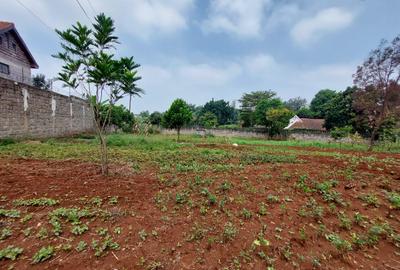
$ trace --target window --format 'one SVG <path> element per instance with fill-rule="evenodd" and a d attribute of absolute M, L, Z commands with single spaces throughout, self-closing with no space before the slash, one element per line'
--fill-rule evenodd
<path fill-rule="evenodd" d="M 2 45 L 3 41 L 2 37 L 0 35 L 0 45 Z"/>
<path fill-rule="evenodd" d="M 3 63 L 0 63 L 0 73 L 9 74 L 10 74 L 9 70 L 9 66 Z"/>
<path fill-rule="evenodd" d="M 17 49 L 17 48 L 16 44 L 14 42 L 12 43 L 12 47 L 14 51 L 15 53 Z"/>

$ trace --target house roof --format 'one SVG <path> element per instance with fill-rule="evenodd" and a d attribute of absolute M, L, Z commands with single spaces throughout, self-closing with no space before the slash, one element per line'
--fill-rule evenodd
<path fill-rule="evenodd" d="M 16 29 L 14 24 L 10 22 L 0 21 L 0 34 L 9 32 L 13 32 L 17 38 L 17 39 L 20 44 L 22 49 L 26 55 L 29 60 L 32 69 L 33 68 L 37 68 L 39 67 L 36 61 L 30 52 L 28 48 Z"/>
<path fill-rule="evenodd" d="M 324 131 L 326 130 L 324 126 L 325 121 L 326 120 L 322 119 L 300 118 L 296 116 L 290 122 L 290 124 L 284 129 L 295 130 L 293 129 L 313 130 Z"/>

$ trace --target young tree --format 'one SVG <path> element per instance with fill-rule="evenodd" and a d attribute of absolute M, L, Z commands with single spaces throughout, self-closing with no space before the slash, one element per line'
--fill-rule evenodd
<path fill-rule="evenodd" d="M 178 140 L 177 139 L 178 143 L 180 139 L 180 131 L 181 129 L 184 125 L 189 123 L 192 119 L 192 113 L 190 108 L 186 102 L 184 100 L 180 99 L 176 99 L 171 105 L 169 109 L 164 113 L 163 122 L 163 126 L 167 128 L 175 129 L 177 130 Z"/>
<path fill-rule="evenodd" d="M 372 131 L 370 136 L 369 149 L 372 150 L 378 132 L 387 119 L 399 114 L 400 107 L 399 94 L 400 89 L 399 85 L 400 75 L 400 34 L 390 42 L 383 40 L 380 44 L 378 48 L 372 51 L 367 59 L 362 65 L 358 66 L 356 73 L 353 75 L 354 79 L 354 84 L 359 87 L 355 94 L 355 101 L 354 105 L 356 110 L 367 116 L 369 125 Z"/>
<path fill-rule="evenodd" d="M 327 110 L 327 107 L 330 101 L 337 96 L 337 95 L 336 91 L 328 89 L 323 89 L 325 90 L 320 90 L 315 96 L 311 102 L 310 105 L 310 109 L 314 114 L 317 117 L 324 118 Z"/>
<path fill-rule="evenodd" d="M 120 59 L 116 59 L 112 53 L 118 43 L 118 39 L 114 34 L 115 29 L 113 19 L 102 14 L 95 17 L 95 21 L 92 25 L 92 29 L 78 22 L 70 28 L 63 31 L 57 29 L 56 31 L 61 40 L 62 51 L 53 56 L 63 61 L 62 71 L 58 74 L 58 79 L 62 81 L 65 87 L 69 87 L 77 91 L 81 91 L 83 96 L 87 97 L 90 103 L 94 116 L 96 131 L 100 141 L 101 165 L 103 175 L 108 173 L 108 164 L 107 145 L 105 133 L 105 129 L 108 123 L 112 107 L 117 101 L 127 94 L 139 95 L 143 91 L 135 86 L 136 81 L 140 79 L 137 75 L 136 69 L 140 66 L 134 62 L 132 57 L 124 57 Z M 106 120 L 102 120 L 101 107 L 107 104 L 108 110 Z"/>
<path fill-rule="evenodd" d="M 270 91 L 255 91 L 248 93 L 243 94 L 242 98 L 240 100 L 241 105 L 240 112 L 239 116 L 243 126 L 246 127 L 254 126 L 255 122 L 255 112 L 254 114 L 257 104 L 262 100 L 267 100 L 277 95 L 274 91 L 268 90 Z"/>

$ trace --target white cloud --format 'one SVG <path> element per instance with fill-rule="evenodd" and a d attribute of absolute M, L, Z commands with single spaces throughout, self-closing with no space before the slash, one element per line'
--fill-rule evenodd
<path fill-rule="evenodd" d="M 187 102 L 199 105 L 203 104 L 212 98 L 218 99 L 222 98 L 229 101 L 238 100 L 245 91 L 273 89 L 281 98 L 286 99 L 296 96 L 301 96 L 310 100 L 319 89 L 329 88 L 339 90 L 343 90 L 352 83 L 352 76 L 356 63 L 337 63 L 322 65 L 309 65 L 305 66 L 300 64 L 280 62 L 271 55 L 264 53 L 258 53 L 235 58 L 229 62 L 207 61 L 197 63 L 173 60 L 168 65 L 143 65 L 141 73 L 143 79 L 140 84 L 146 91 L 146 95 L 136 103 L 134 108 L 135 112 L 146 110 L 166 110 L 173 100 L 177 98 L 184 98 Z"/>
<path fill-rule="evenodd" d="M 264 21 L 264 13 L 267 6 L 270 2 L 270 0 L 212 0 L 210 8 L 210 13 L 207 19 L 203 22 L 202 26 L 203 32 L 224 32 L 242 37 L 256 37 L 261 34 L 263 19 Z"/>
<path fill-rule="evenodd" d="M 119 25 L 125 32 L 130 33 L 138 37 L 147 39 L 148 38 L 164 34 L 172 34 L 185 29 L 188 27 L 188 14 L 194 4 L 194 0 L 125 0 L 103 1 L 98 0 L 96 1 L 92 1 L 99 10 L 109 14 L 118 21 Z"/>
<path fill-rule="evenodd" d="M 133 35 L 140 38 L 148 38 L 164 34 L 172 34 L 185 29 L 188 27 L 188 14 L 194 5 L 194 0 L 115 0 L 111 1 L 97 0 L 90 0 L 94 9 L 93 11 L 87 1 L 79 1 L 92 21 L 94 16 L 101 12 L 112 17 L 116 21 L 117 29 Z M 48 25 L 52 28 L 63 29 L 78 21 L 88 24 L 90 21 L 83 13 L 76 1 L 67 0 L 51 1 L 23 0 L 22 3 L 31 10 Z M 31 14 L 15 1 L 11 3 L 7 1 L 0 1 L 0 10 L 6 12 L 2 12 L 2 20 L 9 20 L 28 27 L 33 31 L 38 27 L 46 27 L 35 18 Z"/>
<path fill-rule="evenodd" d="M 295 42 L 301 45 L 306 45 L 315 41 L 327 33 L 337 31 L 345 28 L 353 22 L 355 15 L 347 10 L 335 7 L 320 10 L 315 16 L 303 19 L 296 23 L 291 30 L 291 36 Z"/>

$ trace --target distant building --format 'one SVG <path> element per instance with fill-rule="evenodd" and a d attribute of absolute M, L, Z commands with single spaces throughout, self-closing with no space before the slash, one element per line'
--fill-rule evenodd
<path fill-rule="evenodd" d="M 13 23 L 8 22 L 0 21 L 0 77 L 1 77 L 28 84 L 31 84 L 31 68 L 37 69 L 38 65 L 21 37 L 15 27 Z"/>
<path fill-rule="evenodd" d="M 316 131 L 324 132 L 326 130 L 324 126 L 325 120 L 323 119 L 299 118 L 296 114 L 295 116 L 291 118 L 287 127 L 284 128 L 287 130 L 293 130 Z"/>

